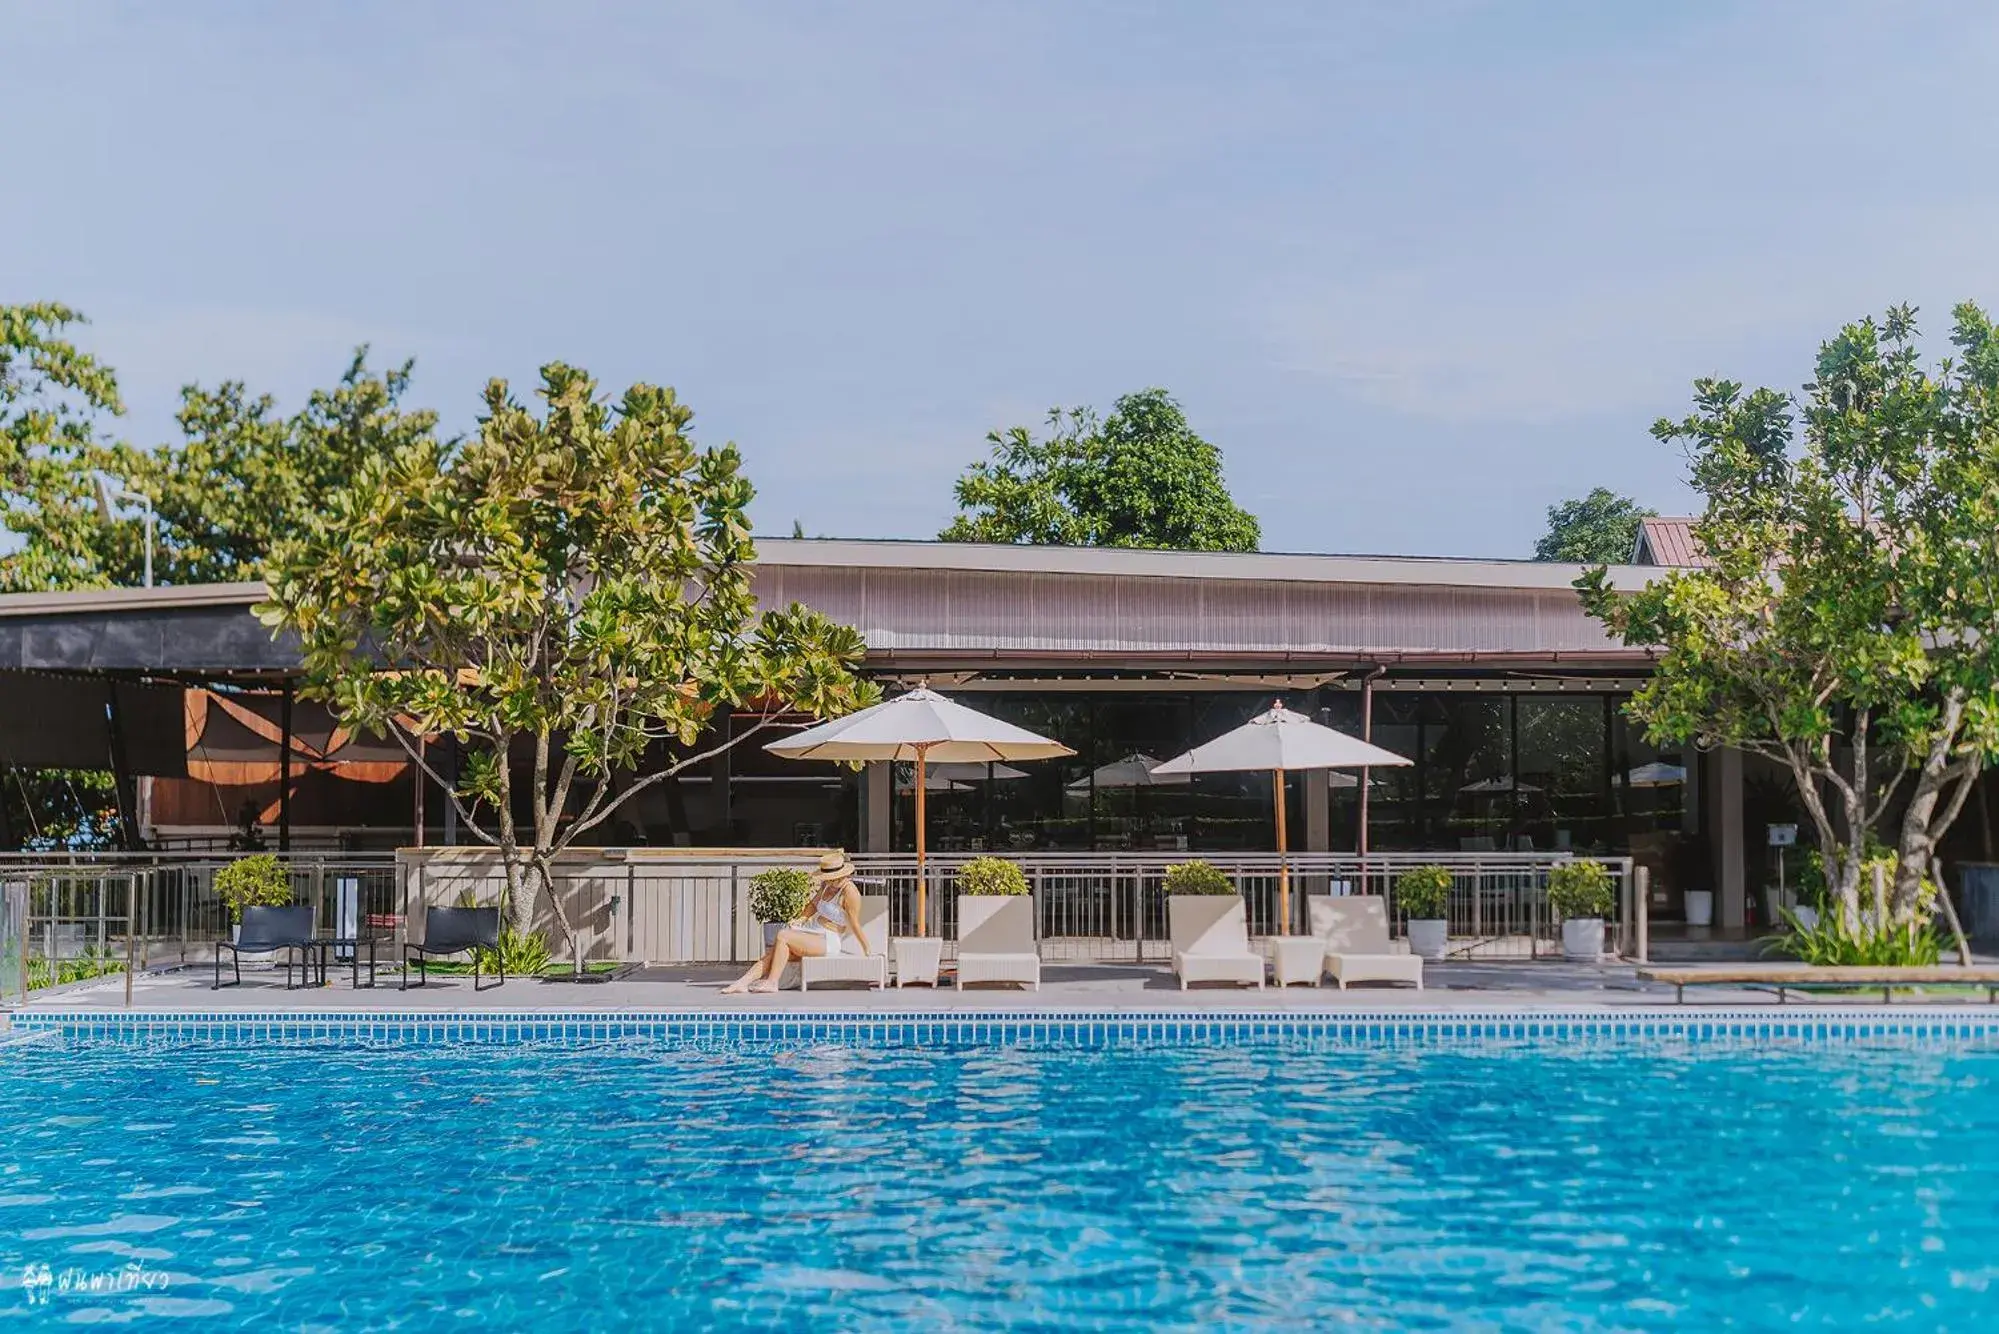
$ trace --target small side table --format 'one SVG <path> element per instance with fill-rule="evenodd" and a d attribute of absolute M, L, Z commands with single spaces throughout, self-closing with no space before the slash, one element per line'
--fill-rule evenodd
<path fill-rule="evenodd" d="M 923 983 L 935 989 L 938 985 L 943 941 L 937 937 L 912 937 L 901 936 L 891 938 L 891 954 L 895 971 L 895 985 L 899 989 L 912 983 Z"/>
<path fill-rule="evenodd" d="M 1325 940 L 1316 936 L 1278 936 L 1269 938 L 1275 984 L 1280 987 L 1301 983 L 1318 986 L 1324 971 L 1326 948 Z"/>
<path fill-rule="evenodd" d="M 367 955 L 368 987 L 375 986 L 377 934 L 372 933 L 347 937 L 316 938 L 313 943 L 318 952 L 319 986 L 326 986 L 329 955 L 340 949 L 349 949 L 352 968 L 352 986 L 356 989 L 361 988 L 361 954 L 364 947 Z"/>

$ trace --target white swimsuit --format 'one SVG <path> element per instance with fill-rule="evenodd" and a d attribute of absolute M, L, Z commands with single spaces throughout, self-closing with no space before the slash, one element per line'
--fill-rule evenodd
<path fill-rule="evenodd" d="M 843 906 L 836 900 L 824 900 L 816 906 L 814 920 L 808 924 L 806 929 L 819 931 L 825 939 L 825 956 L 840 955 L 845 934 L 847 919 Z"/>

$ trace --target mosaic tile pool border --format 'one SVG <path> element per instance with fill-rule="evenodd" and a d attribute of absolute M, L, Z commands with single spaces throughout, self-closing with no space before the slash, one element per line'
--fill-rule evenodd
<path fill-rule="evenodd" d="M 1754 1007 L 1741 1009 L 1549 1010 L 1491 1012 L 1339 1011 L 1300 1012 L 1052 1011 L 1037 1012 L 769 1013 L 670 1011 L 433 1011 L 411 1012 L 283 1011 L 76 1013 L 26 1011 L 13 1016 L 16 1034 L 54 1034 L 75 1043 L 139 1045 L 429 1045 L 492 1044 L 722 1046 L 813 1045 L 833 1042 L 862 1047 L 940 1046 L 1070 1048 L 1221 1044 L 1276 1040 L 1367 1046 L 1445 1044 L 1469 1041 L 1679 1040 L 1689 1042 L 1830 1042 L 1897 1039 L 1918 1043 L 1999 1043 L 1999 1012 L 1843 1008 L 1834 1013 Z"/>

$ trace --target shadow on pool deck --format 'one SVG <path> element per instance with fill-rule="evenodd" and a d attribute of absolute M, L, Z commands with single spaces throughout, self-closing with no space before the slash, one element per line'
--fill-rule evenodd
<path fill-rule="evenodd" d="M 1624 1008 L 1672 1003 L 1672 988 L 1639 982 L 1628 964 L 1579 965 L 1553 962 L 1443 963 L 1428 966 L 1424 991 L 1398 986 L 1255 988 L 1210 985 L 1183 992 L 1167 967 L 1141 964 L 1048 964 L 1038 993 L 1001 985 L 971 989 L 826 987 L 768 995 L 723 996 L 720 988 L 740 970 L 717 966 L 653 967 L 611 982 L 587 983 L 516 979 L 474 993 L 469 976 L 433 976 L 428 986 L 400 991 L 386 968 L 377 987 L 352 988 L 346 973 L 334 970 L 328 987 L 284 990 L 281 971 L 245 970 L 244 986 L 211 991 L 207 967 L 152 973 L 134 979 L 133 1009 L 182 1011 L 473 1010 L 937 1011 L 1210 1010 L 1466 1010 Z M 34 996 L 31 1007 L 46 1010 L 116 1010 L 124 1008 L 123 978 L 111 977 Z M 1774 1004 L 1767 992 L 1715 987 L 1695 998 L 1705 1005 Z"/>

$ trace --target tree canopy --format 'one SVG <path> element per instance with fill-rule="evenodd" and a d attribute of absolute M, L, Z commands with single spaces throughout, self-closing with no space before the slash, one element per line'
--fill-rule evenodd
<path fill-rule="evenodd" d="M 541 416 L 514 400 L 505 381 L 490 384 L 476 434 L 455 448 L 422 433 L 360 461 L 351 483 L 322 500 L 320 517 L 299 538 L 280 543 L 268 574 L 273 594 L 257 611 L 267 626 L 299 636 L 309 697 L 326 699 L 343 723 L 394 737 L 451 798 L 466 829 L 500 852 L 516 921 L 542 896 L 565 935 L 571 924 L 553 888 L 553 860 L 578 837 L 603 824 L 637 794 L 790 715 L 835 716 L 871 701 L 874 689 L 855 675 L 865 650 L 858 633 L 799 606 L 760 610 L 750 588 L 755 553 L 745 512 L 753 494 L 734 445 L 697 450 L 690 435 L 691 412 L 670 389 L 637 383 L 612 406 L 585 372 L 556 362 L 541 371 Z M 440 733 L 457 738 L 465 757 L 456 783 L 438 774 L 418 739 Z M 510 756 L 529 756 L 522 793 Z M 652 759 L 644 777 L 614 782 Z M 732 711 L 738 726 L 710 731 Z"/>
<path fill-rule="evenodd" d="M 1711 565 L 1665 575 L 1634 595 L 1616 594 L 1599 568 L 1579 581 L 1586 603 L 1624 642 L 1662 649 L 1655 673 L 1635 695 L 1630 710 L 1657 741 L 1737 746 L 1785 765 L 1812 823 L 1832 894 L 1847 929 L 1882 931 L 1923 918 L 1937 843 L 1962 808 L 1979 772 L 1999 754 L 1999 456 L 1999 339 L 1988 316 L 1970 304 L 1956 308 L 1952 342 L 1958 355 L 1926 369 L 1917 349 L 1915 311 L 1904 307 L 1848 326 L 1820 348 L 1814 377 L 1800 397 L 1720 379 L 1698 380 L 1691 414 L 1655 425 L 1655 436 L 1685 446 L 1705 508 L 1693 531 Z M 1861 881 L 1877 826 L 1897 853 L 1892 901 L 1870 912 L 1861 899 Z"/>
<path fill-rule="evenodd" d="M 104 419 L 121 411 L 114 374 L 62 336 L 82 316 L 62 306 L 0 307 L 0 499 L 19 546 L 0 557 L 0 590 L 23 591 L 140 584 L 144 565 L 144 534 L 140 524 L 100 522 L 93 473 L 105 473 L 152 499 L 156 515 L 155 582 L 169 584 L 254 579 L 276 541 L 306 524 L 324 496 L 350 479 L 362 458 L 385 454 L 434 428 L 435 414 L 402 407 L 413 367 L 409 362 L 380 374 L 369 369 L 366 348 L 357 349 L 343 377 L 330 389 L 315 390 L 296 414 L 281 416 L 269 395 L 254 395 L 239 381 L 183 388 L 178 439 L 143 448 L 105 435 Z"/>
<path fill-rule="evenodd" d="M 23 539 L 18 548 L 0 553 L 0 592 L 90 586 L 105 582 L 92 554 L 97 525 L 60 498 L 88 492 L 101 449 L 100 418 L 123 412 L 114 372 L 69 340 L 70 327 L 86 323 L 80 312 L 55 302 L 0 307 L 0 522 Z"/>
<path fill-rule="evenodd" d="M 954 485 L 960 513 L 939 536 L 948 541 L 1235 551 L 1255 551 L 1261 536 L 1257 520 L 1237 505 L 1226 488 L 1220 450 L 1194 433 L 1177 402 L 1163 389 L 1152 388 L 1118 398 L 1111 413 L 1101 419 L 1088 407 L 1049 412 L 1046 437 L 1037 441 L 1026 426 L 990 433 L 991 458 L 971 466 Z"/>
<path fill-rule="evenodd" d="M 1537 541 L 1534 551 L 1535 560 L 1601 564 L 1629 563 L 1635 548 L 1641 521 L 1656 512 L 1602 487 L 1596 487 L 1583 497 L 1551 506 L 1547 512 L 1547 532 Z"/>

